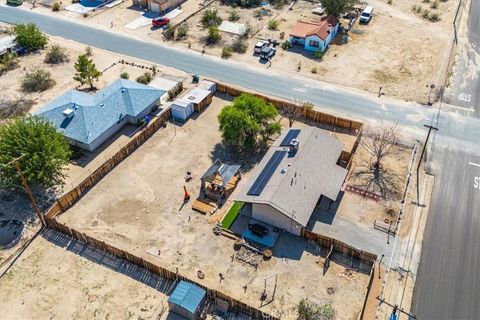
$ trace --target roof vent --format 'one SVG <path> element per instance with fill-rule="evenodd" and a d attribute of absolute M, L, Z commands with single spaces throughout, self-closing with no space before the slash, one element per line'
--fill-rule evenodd
<path fill-rule="evenodd" d="M 125 93 L 125 88 L 122 88 L 121 91 L 123 93 Z"/>
<path fill-rule="evenodd" d="M 68 108 L 63 111 L 63 116 L 66 118 L 72 118 L 74 116 L 75 112 L 73 109 Z"/>
<path fill-rule="evenodd" d="M 295 139 L 292 139 L 289 145 L 289 152 L 292 154 L 294 154 L 298 151 L 300 143 L 299 140 Z"/>

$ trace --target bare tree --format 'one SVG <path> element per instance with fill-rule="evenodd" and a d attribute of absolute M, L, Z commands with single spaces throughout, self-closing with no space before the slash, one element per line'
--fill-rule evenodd
<path fill-rule="evenodd" d="M 395 155 L 393 147 L 398 143 L 401 128 L 397 123 L 385 122 L 382 121 L 378 123 L 372 124 L 363 131 L 361 144 L 371 157 L 370 160 L 359 164 L 353 175 L 355 181 L 358 186 L 363 188 L 367 191 L 375 193 L 380 193 L 384 199 L 393 198 L 398 195 L 398 183 L 400 179 L 398 175 L 382 165 L 382 161 L 386 158 Z"/>

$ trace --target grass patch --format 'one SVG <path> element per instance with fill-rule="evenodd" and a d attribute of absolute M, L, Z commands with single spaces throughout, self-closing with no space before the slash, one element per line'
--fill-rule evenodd
<path fill-rule="evenodd" d="M 223 219 L 221 223 L 223 228 L 228 229 L 229 229 L 237 217 L 241 210 L 245 204 L 244 202 L 234 202 L 234 203 L 227 213 Z"/>

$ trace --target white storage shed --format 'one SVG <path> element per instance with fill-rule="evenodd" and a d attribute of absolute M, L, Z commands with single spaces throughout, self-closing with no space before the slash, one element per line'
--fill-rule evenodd
<path fill-rule="evenodd" d="M 215 93 L 216 89 L 216 83 L 215 83 L 211 81 L 206 80 L 202 80 L 198 85 L 199 88 L 210 91 L 210 92 Z"/>
<path fill-rule="evenodd" d="M 194 111 L 194 106 L 193 102 L 180 98 L 181 99 L 177 99 L 172 103 L 171 107 L 172 113 L 172 117 L 177 120 L 184 121 L 186 121 L 191 115 Z"/>

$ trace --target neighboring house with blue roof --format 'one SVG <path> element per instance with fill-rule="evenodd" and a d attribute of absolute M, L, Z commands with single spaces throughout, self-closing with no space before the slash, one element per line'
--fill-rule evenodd
<path fill-rule="evenodd" d="M 74 90 L 69 91 L 53 100 L 35 114 L 43 117 L 52 122 L 57 128 L 72 144 L 89 151 L 93 151 L 119 130 L 127 123 L 137 124 L 138 120 L 143 118 L 159 105 L 161 96 L 166 92 L 134 81 L 119 79 L 101 90 L 94 95 Z"/>
<path fill-rule="evenodd" d="M 191 283 L 181 280 L 177 285 L 173 292 L 170 296 L 168 300 L 169 307 L 170 311 L 174 312 L 185 318 L 190 320 L 194 320 L 199 318 L 205 303 L 206 299 L 206 291 L 203 289 Z"/>

